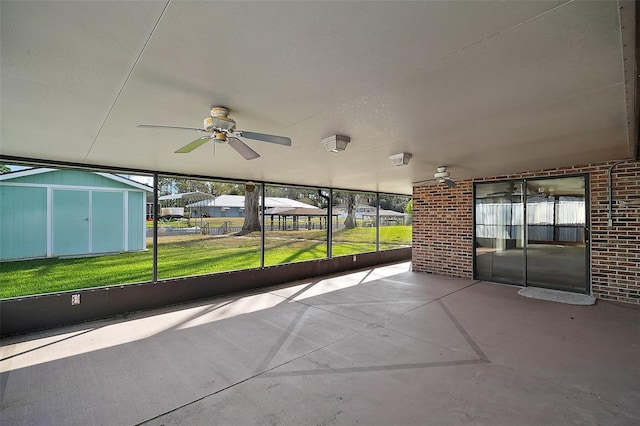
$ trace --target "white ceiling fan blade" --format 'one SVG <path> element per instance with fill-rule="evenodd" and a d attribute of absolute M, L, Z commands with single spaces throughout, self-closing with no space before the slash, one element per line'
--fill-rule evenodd
<path fill-rule="evenodd" d="M 202 145 L 211 140 L 211 136 L 203 136 L 175 151 L 175 153 L 188 153 L 192 151 Z"/>
<path fill-rule="evenodd" d="M 141 128 L 161 128 L 170 129 L 189 130 L 201 132 L 209 132 L 205 129 L 200 128 L 182 127 L 173 126 L 157 125 L 153 125 L 141 124 L 136 126 L 136 127 Z"/>
<path fill-rule="evenodd" d="M 241 136 L 250 139 L 279 144 L 289 146 L 291 146 L 291 139 L 287 137 L 258 133 L 253 132 L 241 131 L 236 132 Z"/>
<path fill-rule="evenodd" d="M 252 160 L 261 156 L 246 144 L 239 139 L 232 137 L 227 137 L 228 144 L 247 160 Z"/>
<path fill-rule="evenodd" d="M 436 179 L 432 178 L 430 179 L 413 182 L 412 183 L 413 186 L 426 186 L 426 185 L 436 181 Z"/>

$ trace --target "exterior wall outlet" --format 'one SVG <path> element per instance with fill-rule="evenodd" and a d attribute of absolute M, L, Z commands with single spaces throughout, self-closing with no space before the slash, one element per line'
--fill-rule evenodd
<path fill-rule="evenodd" d="M 353 262 L 355 262 L 357 258 L 356 259 L 356 255 L 353 255 Z"/>
<path fill-rule="evenodd" d="M 79 305 L 81 302 L 80 294 L 72 294 L 71 297 L 71 305 Z"/>

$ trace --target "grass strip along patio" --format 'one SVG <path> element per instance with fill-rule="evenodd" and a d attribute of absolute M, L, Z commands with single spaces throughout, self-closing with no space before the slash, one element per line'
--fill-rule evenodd
<path fill-rule="evenodd" d="M 7 298 L 87 288 L 152 281 L 152 243 L 148 241 L 148 251 L 87 257 L 67 258 L 52 258 L 6 262 L 0 263 L 0 298 Z M 164 279 L 254 268 L 260 267 L 260 232 L 240 237 L 234 236 L 186 235 L 158 239 L 158 279 Z M 267 231 L 265 239 L 265 266 L 326 258 L 326 231 Z M 333 235 L 332 253 L 333 257 L 375 251 L 375 228 L 357 228 L 337 231 Z M 380 228 L 380 250 L 411 246 L 411 226 L 390 226 Z"/>

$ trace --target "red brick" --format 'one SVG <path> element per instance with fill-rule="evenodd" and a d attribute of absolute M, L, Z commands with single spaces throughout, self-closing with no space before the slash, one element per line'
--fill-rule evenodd
<path fill-rule="evenodd" d="M 640 197 L 640 162 L 630 162 L 619 164 L 613 172 L 613 227 L 608 226 L 608 170 L 616 161 L 610 161 L 605 163 L 589 164 L 499 176 L 478 178 L 459 182 L 455 188 L 437 187 L 424 187 L 414 188 L 413 270 L 467 278 L 473 276 L 473 202 L 471 190 L 474 182 L 582 174 L 588 174 L 590 187 L 590 228 L 592 232 L 591 252 L 592 294 L 599 298 L 640 304 L 640 207 L 624 207 L 620 201 L 638 201 Z"/>

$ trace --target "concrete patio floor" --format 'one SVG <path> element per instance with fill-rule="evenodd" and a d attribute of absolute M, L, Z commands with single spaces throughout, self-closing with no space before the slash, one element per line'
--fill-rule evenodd
<path fill-rule="evenodd" d="M 355 425 L 450 425 L 473 424 L 502 425 L 640 425 L 640 308 L 600 301 L 592 306 L 569 305 L 520 297 L 516 287 L 411 272 L 408 262 L 341 275 L 294 283 L 256 293 L 237 295 L 4 339 L 1 348 L 1 424 L 6 425 Z"/>

